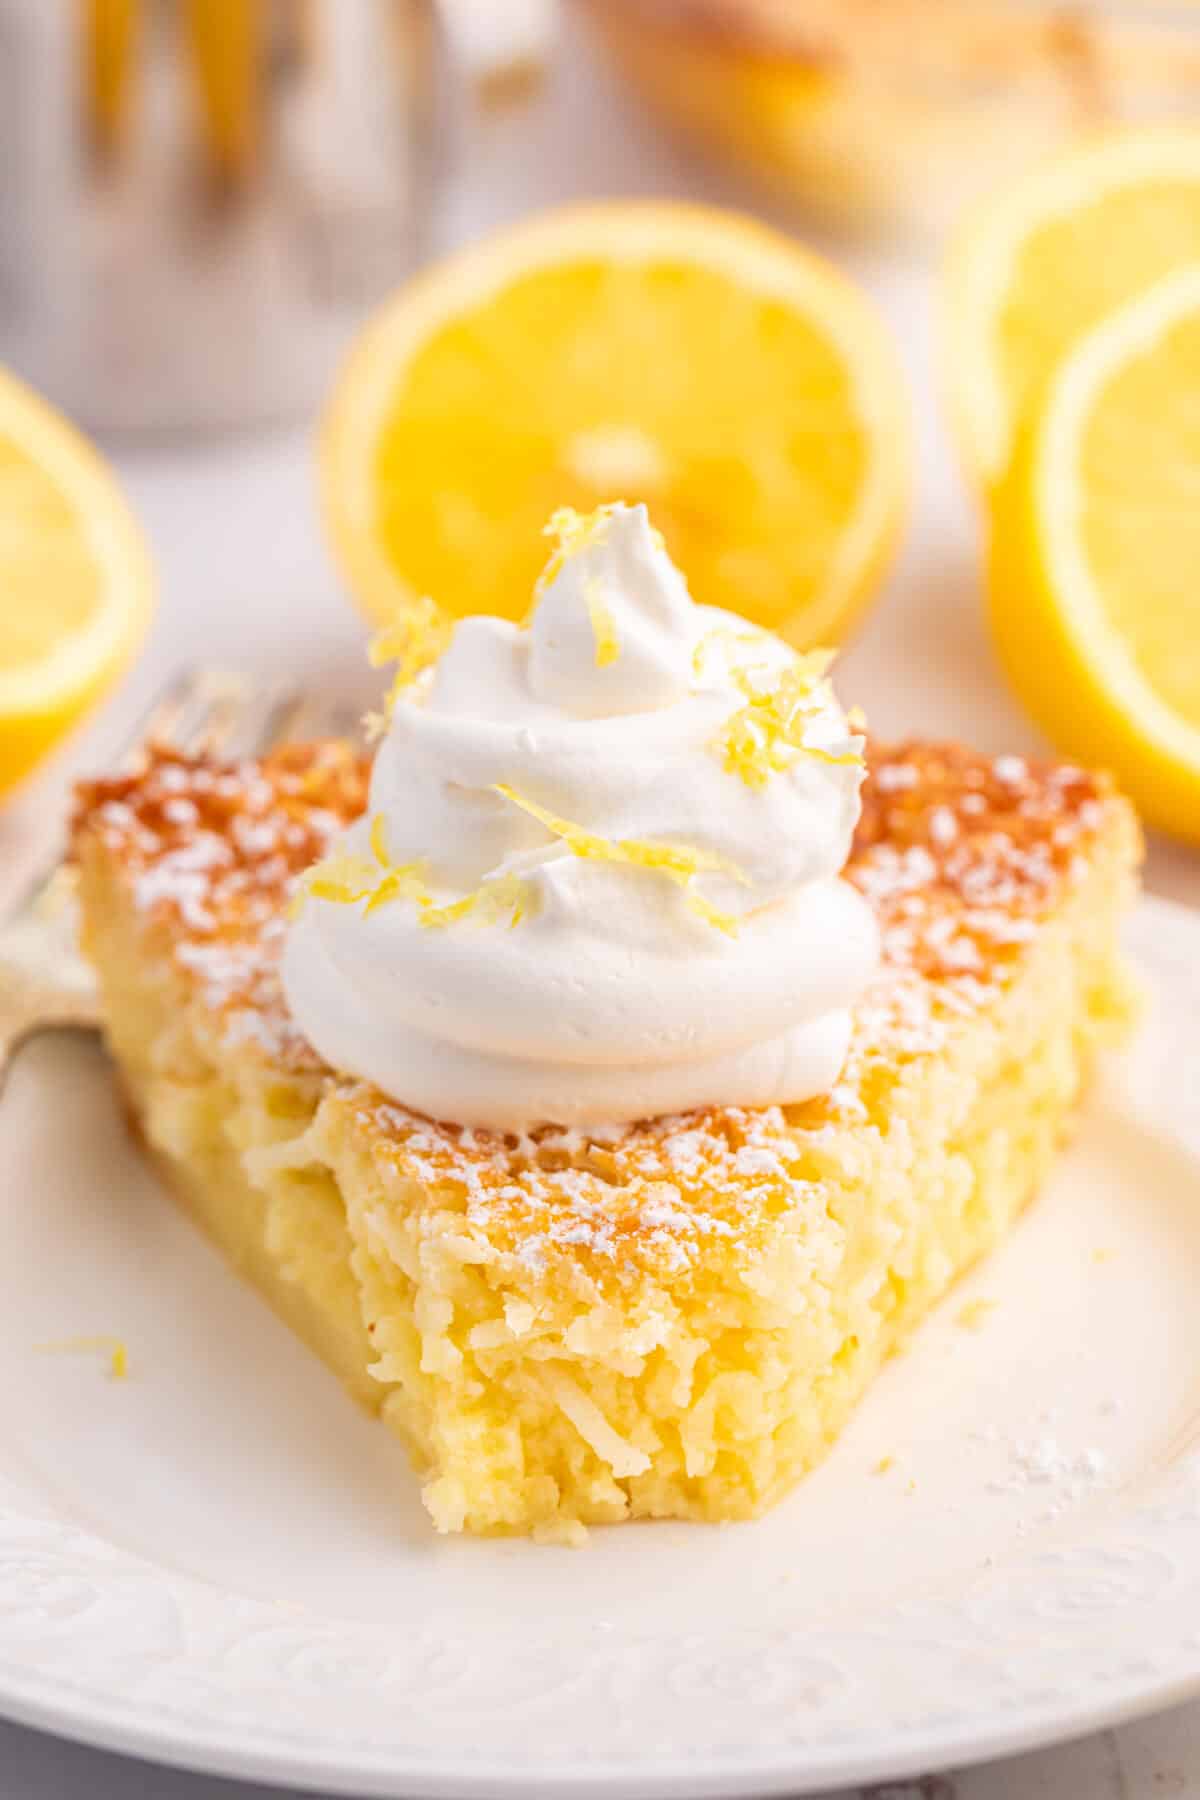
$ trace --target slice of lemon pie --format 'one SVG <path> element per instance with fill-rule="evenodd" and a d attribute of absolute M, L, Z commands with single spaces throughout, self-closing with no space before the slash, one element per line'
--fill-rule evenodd
<path fill-rule="evenodd" d="M 1115 934 L 1135 881 L 1140 837 L 1130 808 L 1101 776 L 941 745 L 864 746 L 836 704 L 824 666 L 730 616 L 695 607 L 640 508 L 609 508 L 588 520 L 565 517 L 528 627 L 473 617 L 445 635 L 414 620 L 392 646 L 404 659 L 372 768 L 339 743 L 290 747 L 256 765 L 152 753 L 142 771 L 85 787 L 76 826 L 86 948 L 98 971 L 112 1045 L 137 1122 L 182 1200 L 235 1264 L 410 1447 L 437 1528 L 578 1537 L 586 1524 L 641 1516 L 741 1519 L 768 1507 L 825 1453 L 876 1370 L 959 1274 L 1007 1230 L 1038 1186 L 1071 1119 L 1097 1049 L 1122 1031 L 1129 1005 Z"/>

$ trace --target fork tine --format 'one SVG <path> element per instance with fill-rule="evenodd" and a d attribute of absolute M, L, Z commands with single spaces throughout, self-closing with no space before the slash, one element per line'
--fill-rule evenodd
<path fill-rule="evenodd" d="M 133 767 L 149 742 L 192 754 L 205 748 L 240 758 L 263 754 L 287 734 L 287 724 L 305 704 L 296 690 L 279 683 L 258 694 L 248 675 L 214 670 L 181 670 L 165 684 L 108 747 L 100 761 L 102 767 Z M 41 864 L 35 864 L 5 912 L 6 919 L 59 909 L 72 884 L 61 866 L 61 840 L 55 838 Z"/>
<path fill-rule="evenodd" d="M 305 736 L 305 721 L 312 709 L 311 697 L 297 691 L 291 697 L 287 705 L 282 709 L 276 722 L 277 740 L 282 743 L 297 740 Z"/>
<path fill-rule="evenodd" d="M 149 741 L 170 742 L 174 740 L 177 721 L 190 703 L 197 676 L 191 671 L 181 671 L 171 678 L 145 705 L 115 741 L 106 749 L 103 760 L 107 764 L 124 765 Z"/>
<path fill-rule="evenodd" d="M 139 717 L 137 724 L 124 738 L 124 757 L 135 754 L 149 741 L 185 753 L 207 752 L 234 760 L 260 755 L 282 742 L 314 736 L 354 735 L 360 723 L 359 709 L 348 702 L 327 703 L 282 680 L 261 687 L 246 673 L 221 670 L 196 670 L 181 673 Z"/>
<path fill-rule="evenodd" d="M 179 672 L 168 681 L 108 748 L 101 760 L 104 766 L 126 767 L 135 764 L 147 745 L 156 744 L 179 750 L 199 749 L 214 717 L 214 708 L 219 692 L 228 692 L 229 678 L 221 677 L 221 689 L 215 687 L 212 672 L 188 669 Z"/>
<path fill-rule="evenodd" d="M 243 711 L 251 702 L 253 687 L 247 676 L 221 670 L 201 670 L 193 673 L 185 692 L 182 705 L 170 726 L 169 735 L 159 741 L 186 753 L 210 752 L 219 755 L 236 728 Z"/>
<path fill-rule="evenodd" d="M 225 754 L 237 758 L 261 756 L 285 739 L 287 724 L 301 701 L 300 691 L 290 684 L 274 683 L 244 708 L 223 748 Z"/>
<path fill-rule="evenodd" d="M 102 757 L 97 759 L 103 766 L 129 767 L 148 739 L 169 739 L 175 728 L 175 722 L 190 704 L 196 680 L 193 672 L 181 672 L 171 679 L 110 742 Z M 72 896 L 73 882 L 69 871 L 64 866 L 61 828 L 49 837 L 41 860 L 35 860 L 3 915 L 6 925 L 23 918 L 59 916 Z"/>
<path fill-rule="evenodd" d="M 261 688 L 248 673 L 219 670 L 200 670 L 183 674 L 168 690 L 143 723 L 141 738 L 187 754 L 206 752 L 235 760 L 265 753 L 283 736 L 286 721 L 300 700 L 296 689 L 279 681 Z"/>
<path fill-rule="evenodd" d="M 355 737 L 361 734 L 362 709 L 345 700 L 330 701 L 309 695 L 298 697 L 281 730 L 281 741 L 328 737 Z"/>
<path fill-rule="evenodd" d="M 326 731 L 331 736 L 362 741 L 365 729 L 363 708 L 348 701 L 343 701 L 334 704 L 330 709 Z"/>

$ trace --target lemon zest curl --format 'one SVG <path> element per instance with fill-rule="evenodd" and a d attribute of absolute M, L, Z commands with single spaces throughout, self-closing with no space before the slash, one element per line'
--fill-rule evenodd
<path fill-rule="evenodd" d="M 620 642 L 612 612 L 596 579 L 592 577 L 585 582 L 584 593 L 595 644 L 595 665 L 602 669 L 614 663 L 620 655 Z"/>
<path fill-rule="evenodd" d="M 715 852 L 656 841 L 632 839 L 612 840 L 551 812 L 507 784 L 496 784 L 495 791 L 537 820 L 580 859 L 610 862 L 662 874 L 684 889 L 687 907 L 706 923 L 732 936 L 737 934 L 737 917 L 719 910 L 691 887 L 698 874 L 721 873 L 744 887 L 751 885 L 748 877 L 731 860 Z"/>
<path fill-rule="evenodd" d="M 832 751 L 805 740 L 808 727 L 832 696 L 825 677 L 835 655 L 831 650 L 816 650 L 793 659 L 770 688 L 759 687 L 750 668 L 735 669 L 732 675 L 746 698 L 745 704 L 730 717 L 712 743 L 725 768 L 753 788 L 765 788 L 771 776 L 791 766 L 802 755 L 835 766 L 861 767 L 862 759 L 856 750 Z"/>
<path fill-rule="evenodd" d="M 444 928 L 477 914 L 481 923 L 498 923 L 507 915 L 512 929 L 528 914 L 530 902 L 528 884 L 514 876 L 497 877 L 456 901 L 438 906 L 428 885 L 426 869 L 422 862 L 394 863 L 388 844 L 385 815 L 375 814 L 368 830 L 372 858 L 337 852 L 317 863 L 304 877 L 293 907 L 297 912 L 305 894 L 338 904 L 355 905 L 364 902 L 363 918 L 401 899 L 416 903 L 420 927 L 430 929 Z"/>
<path fill-rule="evenodd" d="M 543 535 L 553 540 L 554 548 L 535 585 L 533 604 L 521 624 L 528 626 L 544 591 L 558 575 L 569 557 L 589 547 L 602 543 L 618 503 L 607 503 L 584 515 L 569 506 L 557 507 L 543 530 Z"/>
<path fill-rule="evenodd" d="M 420 676 L 437 662 L 447 648 L 456 623 L 427 595 L 407 605 L 398 619 L 375 635 L 368 648 L 368 657 L 372 667 L 379 667 L 394 662 L 397 667 L 385 704 L 383 722 L 373 727 L 378 735 L 390 719 L 396 703 Z"/>

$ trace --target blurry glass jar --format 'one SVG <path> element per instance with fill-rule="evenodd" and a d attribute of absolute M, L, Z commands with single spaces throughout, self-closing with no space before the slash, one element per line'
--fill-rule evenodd
<path fill-rule="evenodd" d="M 422 258 L 442 157 L 443 56 L 432 0 L 0 0 L 0 356 L 93 429 L 153 432 L 224 428 L 300 416 L 323 390 L 349 329 L 365 308 Z"/>
<path fill-rule="evenodd" d="M 586 0 L 587 10 L 621 69 L 660 114 L 838 229 L 875 234 L 935 236 L 971 201 L 1074 135 L 1121 120 L 1195 116 L 1200 110 L 1200 8 L 1191 0 L 863 0 Z"/>

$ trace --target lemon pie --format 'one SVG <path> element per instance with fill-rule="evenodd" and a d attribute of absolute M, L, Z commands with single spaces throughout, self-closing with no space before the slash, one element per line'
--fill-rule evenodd
<path fill-rule="evenodd" d="M 469 619 L 421 655 L 415 626 L 373 766 L 341 742 L 292 746 L 254 764 L 154 751 L 141 769 L 82 789 L 75 832 L 85 938 L 132 1117 L 175 1192 L 232 1263 L 408 1446 L 436 1529 L 578 1539 L 589 1525 L 641 1517 L 742 1520 L 773 1504 L 826 1453 L 875 1374 L 961 1273 L 1007 1232 L 1036 1191 L 1071 1123 L 1098 1050 L 1122 1035 L 1131 1007 L 1116 940 L 1141 855 L 1136 818 L 1106 777 L 935 743 L 867 744 L 833 700 L 824 666 L 697 610 L 671 579 L 646 520 L 630 513 L 563 522 L 532 627 Z"/>
<path fill-rule="evenodd" d="M 156 755 L 139 774 L 94 783 L 81 792 L 77 831 L 87 949 L 99 973 L 111 1041 L 134 1119 L 175 1193 L 238 1269 L 410 1448 L 437 1529 L 575 1536 L 588 1523 L 637 1517 L 745 1518 L 765 1509 L 823 1456 L 877 1370 L 964 1269 L 1003 1237 L 1037 1188 L 1072 1120 L 1096 1051 L 1122 1034 L 1130 1005 L 1114 937 L 1133 884 L 1139 837 L 1129 808 L 1104 781 L 1076 769 L 981 757 L 955 746 L 874 747 L 848 876 L 879 916 L 884 956 L 857 1013 L 848 1062 L 833 1092 L 795 1108 L 708 1108 L 615 1131 L 488 1132 L 431 1121 L 323 1065 L 290 1018 L 277 975 L 289 901 L 309 864 L 366 802 L 366 768 L 342 745 L 313 743 L 250 766 Z"/>

